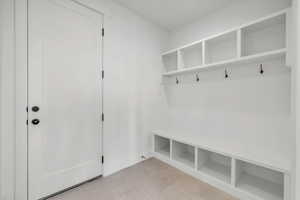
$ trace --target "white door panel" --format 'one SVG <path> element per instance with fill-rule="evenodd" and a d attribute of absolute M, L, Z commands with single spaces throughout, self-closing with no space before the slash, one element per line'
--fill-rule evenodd
<path fill-rule="evenodd" d="M 101 157 L 102 153 L 101 144 L 102 135 L 101 115 L 102 111 L 101 72 L 102 38 L 101 34 L 102 24 L 102 16 L 69 0 L 29 0 L 29 18 L 28 93 L 29 110 L 28 114 L 29 124 L 28 128 L 29 166 L 29 199 L 38 199 L 52 194 L 102 174 Z M 37 106 L 41 109 L 37 112 L 31 111 L 33 106 Z M 39 119 L 40 123 L 36 125 L 32 124 L 32 119 Z"/>

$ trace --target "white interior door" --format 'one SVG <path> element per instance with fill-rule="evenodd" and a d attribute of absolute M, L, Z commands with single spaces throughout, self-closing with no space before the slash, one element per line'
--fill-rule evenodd
<path fill-rule="evenodd" d="M 28 26 L 29 30 L 28 80 L 28 170 L 29 185 L 28 186 L 29 200 L 34 200 L 42 198 L 100 175 L 102 171 L 101 157 L 102 153 L 102 126 L 101 122 L 102 104 L 101 78 L 102 62 L 102 15 L 69 0 L 29 0 L 29 22 Z M 33 110 L 36 105 L 39 109 Z"/>

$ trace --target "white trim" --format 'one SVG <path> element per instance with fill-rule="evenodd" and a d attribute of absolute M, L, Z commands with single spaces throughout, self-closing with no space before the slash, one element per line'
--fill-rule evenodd
<path fill-rule="evenodd" d="M 1 142 L 0 146 L 1 150 L 0 172 L 1 174 L 1 194 L 0 199 L 13 200 L 14 198 L 15 164 L 15 42 L 14 33 L 15 29 L 14 24 L 14 12 L 15 0 L 2 0 L 1 3 L 1 48 L 1 65 L 1 79 L 0 77 L 1 87 L 0 91 L 1 93 L 1 103 L 0 108 L 1 112 L 0 116 L 1 120 L 0 132 Z"/>
<path fill-rule="evenodd" d="M 15 175 L 16 173 L 15 190 L 15 200 L 27 200 L 27 136 L 27 128 L 26 124 L 27 116 L 26 110 L 27 102 L 27 0 L 16 0 L 15 11 L 15 26 L 16 30 L 15 34 L 16 44 L 16 168 Z"/>

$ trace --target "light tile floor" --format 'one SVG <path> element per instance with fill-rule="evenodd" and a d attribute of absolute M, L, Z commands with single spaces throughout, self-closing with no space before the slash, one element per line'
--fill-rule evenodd
<path fill-rule="evenodd" d="M 152 158 L 145 161 L 123 170 L 117 173 L 107 177 L 98 179 L 92 182 L 87 183 L 57 196 L 51 198 L 51 200 L 236 200 L 238 199 L 192 177 L 156 159 Z"/>

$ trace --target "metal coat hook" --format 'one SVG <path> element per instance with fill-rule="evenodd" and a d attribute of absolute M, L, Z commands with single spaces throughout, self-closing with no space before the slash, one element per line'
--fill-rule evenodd
<path fill-rule="evenodd" d="M 176 84 L 179 84 L 179 81 L 177 77 L 176 78 Z"/>
<path fill-rule="evenodd" d="M 264 72 L 263 68 L 263 64 L 260 64 L 260 74 L 263 74 Z"/>
<path fill-rule="evenodd" d="M 198 74 L 196 74 L 196 81 L 199 82 L 200 80 Z"/>
<path fill-rule="evenodd" d="M 229 77 L 227 69 L 225 69 L 225 79 L 227 79 Z"/>

